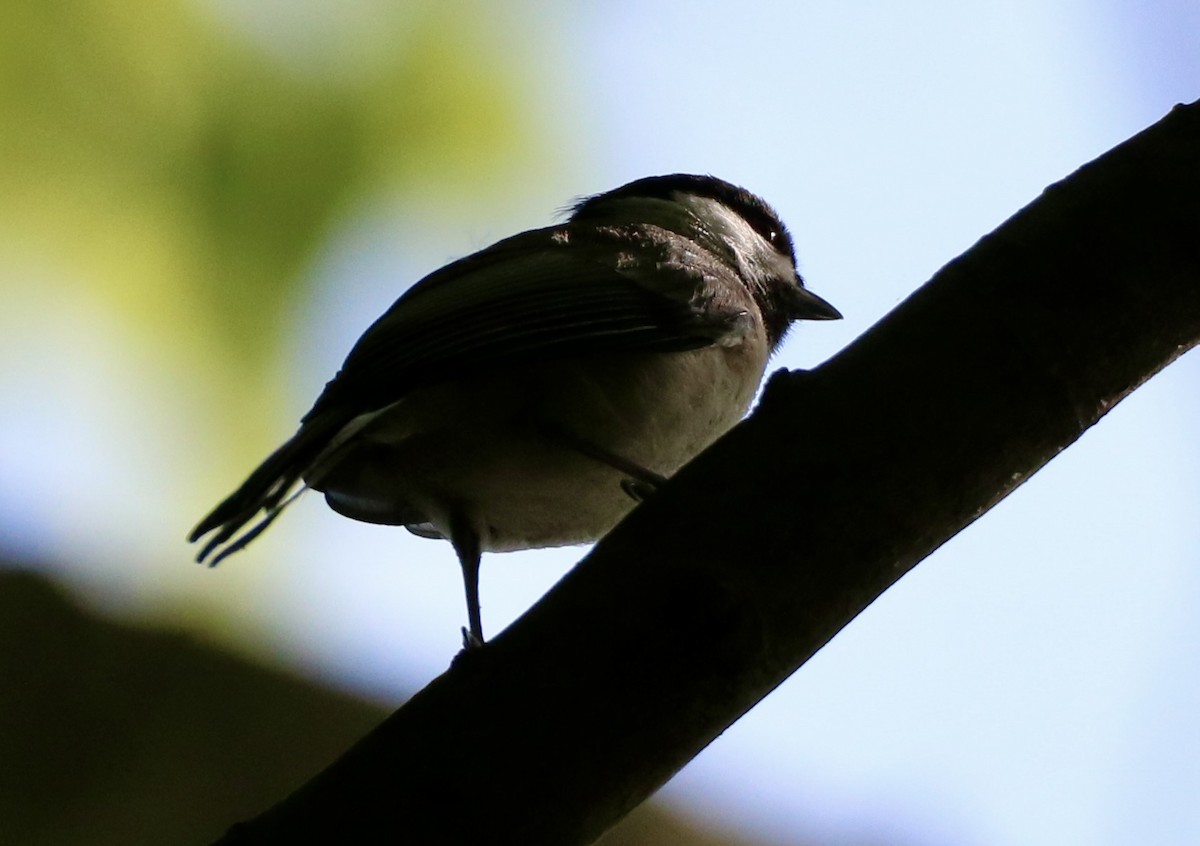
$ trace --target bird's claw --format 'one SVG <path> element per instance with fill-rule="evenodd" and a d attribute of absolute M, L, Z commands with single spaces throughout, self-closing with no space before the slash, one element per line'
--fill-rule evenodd
<path fill-rule="evenodd" d="M 484 640 L 466 627 L 462 627 L 461 630 L 463 641 L 463 648 L 466 653 L 481 648 L 484 644 Z"/>
<path fill-rule="evenodd" d="M 634 479 L 627 478 L 620 481 L 622 489 L 631 499 L 638 503 L 643 502 L 656 492 L 658 486 L 646 480 Z"/>

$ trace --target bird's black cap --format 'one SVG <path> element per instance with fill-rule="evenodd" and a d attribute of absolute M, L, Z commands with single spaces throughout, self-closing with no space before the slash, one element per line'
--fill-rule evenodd
<path fill-rule="evenodd" d="M 743 188 L 711 175 L 672 174 L 641 178 L 610 191 L 585 198 L 573 207 L 571 220 L 584 220 L 599 202 L 626 197 L 645 197 L 669 199 L 676 193 L 686 193 L 713 199 L 724 204 L 742 216 L 756 232 L 795 262 L 794 246 L 790 233 L 774 209 L 760 197 Z"/>

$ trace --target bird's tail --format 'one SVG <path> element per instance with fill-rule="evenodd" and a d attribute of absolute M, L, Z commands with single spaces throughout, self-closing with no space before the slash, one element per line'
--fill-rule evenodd
<path fill-rule="evenodd" d="M 276 450 L 255 469 L 242 485 L 204 517 L 187 537 L 190 542 L 195 542 L 211 532 L 216 532 L 198 553 L 196 560 L 202 563 L 213 553 L 218 553 L 206 563 L 212 566 L 245 547 L 267 528 L 276 518 L 305 488 L 302 479 L 345 422 L 333 416 L 319 416 L 306 422 L 294 436 Z M 245 526 L 257 518 L 257 522 L 244 532 L 238 534 Z"/>

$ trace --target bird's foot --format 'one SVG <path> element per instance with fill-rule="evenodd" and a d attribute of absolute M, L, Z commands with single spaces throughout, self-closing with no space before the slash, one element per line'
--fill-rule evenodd
<path fill-rule="evenodd" d="M 462 628 L 463 647 L 454 657 L 451 662 L 451 667 L 460 670 L 477 665 L 477 662 L 487 654 L 483 647 L 485 642 L 465 627 Z"/>
<path fill-rule="evenodd" d="M 462 627 L 461 631 L 463 640 L 463 651 L 468 652 L 481 648 L 485 642 L 482 637 L 471 631 L 466 627 Z"/>
<path fill-rule="evenodd" d="M 638 503 L 643 502 L 657 491 L 658 485 L 644 479 L 630 479 L 628 478 L 621 481 L 622 490 L 633 500 Z"/>

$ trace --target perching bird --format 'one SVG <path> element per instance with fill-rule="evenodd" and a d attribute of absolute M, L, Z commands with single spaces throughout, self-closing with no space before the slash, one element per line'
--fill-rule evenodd
<path fill-rule="evenodd" d="M 468 646 L 483 643 L 477 581 L 481 553 L 590 542 L 603 536 L 650 490 L 732 427 L 746 413 L 771 355 L 795 319 L 840 319 L 838 310 L 805 288 L 796 268 L 793 241 L 777 214 L 761 198 L 716 177 L 678 174 L 645 178 L 578 202 L 564 223 L 515 235 L 433 272 L 410 288 L 362 335 L 292 437 L 265 460 L 242 485 L 193 529 L 191 542 L 215 531 L 196 559 L 214 564 L 253 541 L 305 487 L 321 491 L 335 512 L 364 522 L 403 526 L 421 537 L 450 539 L 463 569 L 469 620 Z"/>

